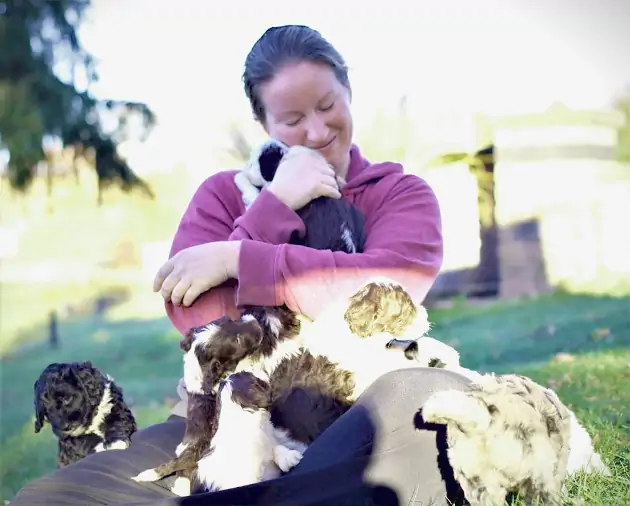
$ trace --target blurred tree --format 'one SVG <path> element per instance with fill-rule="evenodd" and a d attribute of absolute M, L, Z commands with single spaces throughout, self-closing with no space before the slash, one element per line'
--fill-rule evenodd
<path fill-rule="evenodd" d="M 146 139 L 155 123 L 155 117 L 149 108 L 141 103 L 96 99 L 88 93 L 89 84 L 97 80 L 94 61 L 81 45 L 77 35 L 77 29 L 90 5 L 90 0 L 66 0 L 44 1 L 20 0 L 0 0 L 0 122 L 0 148 L 8 151 L 10 156 L 7 175 L 12 187 L 23 192 L 27 191 L 36 174 L 38 167 L 52 160 L 45 152 L 44 143 L 46 139 L 60 139 L 62 147 L 73 148 L 75 163 L 78 158 L 86 160 L 96 170 L 99 188 L 99 205 L 102 201 L 102 190 L 110 185 L 116 185 L 126 191 L 136 188 L 152 199 L 153 193 L 148 185 L 137 176 L 117 151 L 117 146 L 137 132 L 140 139 Z M 83 92 L 77 88 L 78 77 L 88 84 Z M 52 184 L 52 169 L 48 167 L 46 172 L 48 183 Z M 57 74 L 70 76 L 67 81 L 60 79 Z"/>

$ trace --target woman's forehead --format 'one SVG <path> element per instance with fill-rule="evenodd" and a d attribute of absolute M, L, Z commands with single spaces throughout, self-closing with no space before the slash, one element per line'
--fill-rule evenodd
<path fill-rule="evenodd" d="M 317 106 L 321 102 L 334 95 L 342 85 L 338 82 L 333 71 L 327 65 L 308 62 L 299 62 L 282 67 L 270 81 L 262 85 L 260 89 L 260 97 L 268 113 L 277 116 L 294 112 L 301 112 Z"/>

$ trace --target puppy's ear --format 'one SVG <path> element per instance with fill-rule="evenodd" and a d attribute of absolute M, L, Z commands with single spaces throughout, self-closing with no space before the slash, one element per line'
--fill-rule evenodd
<path fill-rule="evenodd" d="M 44 403 L 42 399 L 42 387 L 39 381 L 37 381 L 34 386 L 34 407 L 35 411 L 34 432 L 39 433 L 43 427 L 46 420 L 46 411 Z"/>
<path fill-rule="evenodd" d="M 179 346 L 182 351 L 186 352 L 190 351 L 194 338 L 196 331 L 195 327 L 188 330 L 183 339 L 180 341 Z"/>
<path fill-rule="evenodd" d="M 359 337 L 366 338 L 378 333 L 386 333 L 396 336 L 401 336 L 417 316 L 417 309 L 409 293 L 400 285 L 394 281 L 388 279 L 380 280 L 381 279 L 367 282 L 349 298 L 348 306 L 344 316 L 351 332 Z"/>

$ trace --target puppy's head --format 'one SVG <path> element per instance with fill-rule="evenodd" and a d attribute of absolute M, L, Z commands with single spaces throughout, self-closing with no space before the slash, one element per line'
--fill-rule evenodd
<path fill-rule="evenodd" d="M 243 170 L 246 174 L 249 181 L 260 189 L 270 183 L 273 179 L 280 162 L 289 149 L 285 144 L 274 139 L 270 139 L 261 145 L 252 155 Z"/>
<path fill-rule="evenodd" d="M 88 361 L 71 363 L 53 363 L 47 366 L 34 384 L 34 399 L 35 415 L 34 430 L 37 434 L 42 428 L 45 422 L 49 422 L 54 433 L 58 436 L 82 433 L 81 429 L 89 426 L 103 395 L 107 381 L 106 377 Z"/>
<path fill-rule="evenodd" d="M 371 337 L 377 334 L 388 334 L 394 337 L 408 337 L 415 340 L 427 333 L 431 329 L 426 310 L 422 305 L 416 305 L 407 291 L 399 283 L 387 278 L 370 280 L 358 289 L 349 299 L 344 318 L 348 325 L 351 332 L 361 338 Z"/>
<path fill-rule="evenodd" d="M 260 345 L 263 335 L 263 331 L 259 323 L 253 318 L 243 318 L 239 320 L 233 320 L 227 317 L 223 317 L 201 327 L 191 329 L 180 343 L 180 346 L 185 353 L 184 358 L 184 380 L 186 388 L 189 392 L 201 394 L 208 394 L 216 388 L 220 381 L 224 379 L 235 370 L 239 362 L 254 352 Z"/>
<path fill-rule="evenodd" d="M 263 336 L 261 344 L 257 351 L 263 354 L 267 354 L 272 351 L 276 344 L 285 340 L 294 338 L 300 333 L 301 327 L 301 322 L 299 316 L 295 313 L 287 308 L 282 306 L 252 306 L 246 307 L 241 318 L 242 321 L 255 321 L 259 324 L 263 331 Z"/>
<path fill-rule="evenodd" d="M 256 376 L 249 372 L 240 372 L 232 374 L 222 381 L 219 387 L 219 398 L 222 409 L 230 408 L 230 406 L 251 412 L 268 410 L 271 404 L 271 389 L 269 383 Z"/>

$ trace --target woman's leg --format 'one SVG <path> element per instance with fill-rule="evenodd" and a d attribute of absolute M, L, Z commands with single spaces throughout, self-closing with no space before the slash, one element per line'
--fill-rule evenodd
<path fill-rule="evenodd" d="M 161 499 L 175 497 L 166 487 L 171 485 L 172 480 L 166 479 L 159 483 L 139 483 L 129 479 L 142 471 L 156 466 L 173 458 L 175 448 L 182 440 L 185 428 L 185 418 L 171 416 L 166 422 L 154 425 L 138 431 L 132 437 L 132 444 L 127 450 L 112 450 L 93 454 L 70 466 L 63 468 L 30 483 L 21 490 L 11 502 L 12 506 L 76 506 L 122 504 L 145 501 L 149 504 Z"/>
<path fill-rule="evenodd" d="M 367 506 L 371 505 L 418 506 L 461 504 L 461 490 L 454 479 L 446 455 L 446 432 L 444 427 L 424 423 L 419 408 L 432 393 L 447 389 L 467 390 L 470 384 L 469 379 L 451 371 L 433 368 L 419 368 L 396 371 L 382 376 L 360 397 L 355 405 L 316 440 L 309 448 L 298 466 L 285 477 L 251 486 L 209 494 L 201 494 L 187 498 L 178 504 L 182 506 L 271 505 L 280 506 Z M 175 503 L 165 501 L 150 506 L 170 506 Z"/>
<path fill-rule="evenodd" d="M 342 496 L 346 490 L 353 489 L 360 496 L 373 498 L 375 494 L 382 498 L 375 503 L 409 505 L 448 504 L 447 498 L 452 502 L 461 499 L 461 490 L 455 481 L 446 454 L 446 432 L 444 427 L 423 422 L 419 408 L 433 392 L 448 389 L 467 390 L 471 381 L 455 372 L 433 368 L 419 368 L 395 371 L 384 375 L 368 388 L 353 407 L 310 446 L 299 465 L 290 473 L 289 477 L 327 475 L 319 484 L 327 489 L 336 488 Z M 277 500 L 288 500 L 287 504 L 293 504 L 290 500 L 291 495 L 304 495 L 303 501 L 294 504 L 310 504 L 309 498 L 296 488 L 304 486 L 296 483 L 295 491 L 290 485 L 279 487 L 274 496 Z M 350 476 L 343 468 L 348 463 L 352 463 Z M 362 504 L 354 501 L 343 504 Z M 314 483 L 309 489 L 317 490 Z"/>
<path fill-rule="evenodd" d="M 285 506 L 346 505 L 447 505 L 446 497 L 453 499 L 458 490 L 446 460 L 444 427 L 424 424 L 417 410 L 433 392 L 451 388 L 466 390 L 470 381 L 461 375 L 441 369 L 420 368 L 396 371 L 379 378 L 361 397 L 354 406 L 311 445 L 298 466 L 288 475 L 278 479 L 242 488 L 176 499 L 168 490 L 153 484 L 137 484 L 126 478 L 169 458 L 183 434 L 184 421 L 172 421 L 146 429 L 137 434 L 153 431 L 152 444 L 121 451 L 106 452 L 91 456 L 69 468 L 37 481 L 20 492 L 12 506 L 66 505 L 187 506 L 247 505 L 271 504 Z M 148 450 L 158 443 L 160 449 Z"/>

